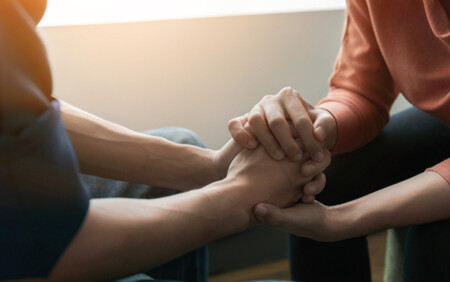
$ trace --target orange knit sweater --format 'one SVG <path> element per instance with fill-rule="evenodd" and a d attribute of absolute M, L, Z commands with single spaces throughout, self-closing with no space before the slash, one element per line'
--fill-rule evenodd
<path fill-rule="evenodd" d="M 348 152 L 358 148 L 372 140 L 383 128 L 389 120 L 389 109 L 400 92 L 415 106 L 430 114 L 450 127 L 450 0 L 348 0 L 346 19 L 341 49 L 337 58 L 334 72 L 330 80 L 330 90 L 328 96 L 319 102 L 319 106 L 330 111 L 337 120 L 338 138 L 334 153 Z M 450 183 L 450 158 L 442 155 L 442 162 L 429 169 L 438 173 Z"/>

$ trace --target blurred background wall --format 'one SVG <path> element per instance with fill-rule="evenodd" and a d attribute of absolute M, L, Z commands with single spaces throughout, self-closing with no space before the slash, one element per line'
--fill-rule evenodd
<path fill-rule="evenodd" d="M 291 86 L 299 90 L 311 103 L 315 103 L 327 93 L 329 77 L 339 48 L 342 28 L 345 14 L 343 10 L 304 12 L 278 14 L 222 17 L 76 26 L 40 27 L 39 31 L 47 46 L 54 79 L 54 95 L 92 113 L 139 131 L 164 126 L 179 126 L 188 128 L 198 133 L 208 147 L 219 149 L 229 137 L 226 127 L 228 120 L 246 112 L 265 95 L 277 93 L 283 86 Z M 406 103 L 402 101 L 395 106 L 395 110 L 406 107 Z"/>

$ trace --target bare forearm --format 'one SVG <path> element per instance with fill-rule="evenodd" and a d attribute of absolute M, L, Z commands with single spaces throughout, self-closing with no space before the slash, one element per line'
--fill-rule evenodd
<path fill-rule="evenodd" d="M 185 190 L 203 186 L 218 179 L 211 164 L 213 156 L 213 151 L 192 146 L 175 144 L 162 138 L 144 135 L 92 115 L 61 101 L 64 122 L 77 154 L 82 172 L 94 175 L 133 182 Z"/>
<path fill-rule="evenodd" d="M 244 230 L 250 223 L 251 200 L 244 200 L 241 191 L 246 188 L 238 181 L 228 179 L 212 184 L 205 188 L 162 199 L 152 200 L 106 199 L 92 201 L 88 215 L 79 233 L 66 251 L 53 271 L 50 280 L 61 281 L 67 281 L 71 279 L 78 281 L 96 281 L 111 280 L 146 270 L 172 258 L 225 235 Z"/>
<path fill-rule="evenodd" d="M 367 234 L 379 230 L 394 227 L 420 224 L 450 218 L 450 186 L 443 177 L 436 173 L 432 172 L 424 172 L 414 177 L 371 194 L 348 203 L 333 207 L 331 207 L 331 215 L 338 219 L 334 222 L 341 226 L 338 231 L 343 238 L 347 238 Z"/>

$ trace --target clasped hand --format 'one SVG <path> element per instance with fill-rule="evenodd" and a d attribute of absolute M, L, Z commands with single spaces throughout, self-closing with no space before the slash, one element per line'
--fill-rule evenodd
<path fill-rule="evenodd" d="M 252 193 L 258 203 L 254 209 L 254 214 L 259 221 L 299 235 L 326 240 L 321 234 L 330 226 L 326 221 L 328 211 L 328 207 L 314 200 L 314 196 L 321 192 L 325 185 L 325 177 L 323 172 L 330 162 L 330 151 L 336 142 L 337 129 L 334 117 L 326 110 L 312 106 L 301 97 L 299 93 L 291 88 L 284 88 L 278 94 L 266 96 L 246 115 L 231 120 L 228 126 L 233 139 L 244 148 L 233 160 L 230 164 L 227 177 L 238 176 L 246 180 L 253 189 Z M 294 205 L 300 198 L 306 204 L 300 204 Z"/>

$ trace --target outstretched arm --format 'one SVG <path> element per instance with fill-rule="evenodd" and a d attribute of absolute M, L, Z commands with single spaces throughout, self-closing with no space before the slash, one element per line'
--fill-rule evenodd
<path fill-rule="evenodd" d="M 287 160 L 276 161 L 269 157 L 262 147 L 251 152 L 246 150 L 241 151 L 231 163 L 227 178 L 204 188 L 164 198 L 152 200 L 108 199 L 92 200 L 87 217 L 80 231 L 63 255 L 53 270 L 49 279 L 57 281 L 75 280 L 79 281 L 96 280 L 109 280 L 145 270 L 206 243 L 232 233 L 241 231 L 257 223 L 252 212 L 255 204 L 264 201 L 279 207 L 286 207 L 297 201 L 301 194 L 300 186 L 311 179 L 301 174 L 299 163 Z M 323 163 L 324 168 L 329 163 Z"/>
<path fill-rule="evenodd" d="M 112 199 L 91 200 L 88 214 L 80 231 L 54 268 L 48 281 L 108 281 L 148 270 L 173 258 L 220 237 L 246 229 L 251 222 L 246 201 L 238 201 L 236 190 L 245 188 L 241 182 L 233 180 L 223 180 L 200 190 L 196 190 L 170 197 L 152 200 Z"/>
<path fill-rule="evenodd" d="M 225 149 L 220 153 L 215 151 L 188 145 L 175 144 L 162 138 L 145 135 L 108 121 L 81 110 L 61 100 L 62 117 L 76 152 L 82 172 L 103 177 L 182 190 L 186 190 L 201 187 L 225 177 L 228 166 L 235 153 L 229 156 Z"/>
<path fill-rule="evenodd" d="M 311 205 L 300 204 L 283 210 L 268 204 L 258 204 L 255 208 L 255 214 L 261 222 L 298 235 L 322 241 L 336 241 L 368 234 L 378 230 L 401 226 L 420 224 L 450 218 L 450 184 L 440 175 L 431 171 L 427 171 L 409 179 L 350 202 L 335 206 L 326 206 L 318 202 Z"/>

